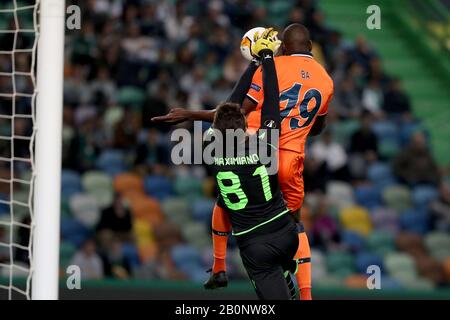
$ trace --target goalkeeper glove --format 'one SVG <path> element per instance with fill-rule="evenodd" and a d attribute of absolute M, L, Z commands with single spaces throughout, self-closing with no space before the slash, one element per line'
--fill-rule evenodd
<path fill-rule="evenodd" d="M 273 54 L 276 52 L 281 44 L 281 41 L 277 39 L 277 36 L 278 32 L 273 30 L 273 28 L 268 28 L 261 34 L 263 35 L 259 35 L 259 33 L 255 33 L 254 38 L 254 44 L 252 50 L 255 55 L 261 58 L 260 53 L 264 50 L 268 50 Z"/>

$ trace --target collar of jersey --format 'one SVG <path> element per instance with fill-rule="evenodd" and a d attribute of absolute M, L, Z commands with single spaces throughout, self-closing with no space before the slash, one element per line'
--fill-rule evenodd
<path fill-rule="evenodd" d="M 301 56 L 306 57 L 313 58 L 313 54 L 311 52 L 303 51 L 305 52 L 300 52 L 293 54 L 290 55 L 292 56 Z"/>

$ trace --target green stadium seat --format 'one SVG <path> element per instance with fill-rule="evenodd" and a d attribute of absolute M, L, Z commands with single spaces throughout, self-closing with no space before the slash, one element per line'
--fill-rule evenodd
<path fill-rule="evenodd" d="M 417 281 L 418 277 L 415 262 L 411 256 L 405 253 L 393 252 L 384 257 L 384 266 L 387 271 L 392 278 L 400 282 L 401 284 L 406 286 L 409 285 L 415 281 Z"/>
<path fill-rule="evenodd" d="M 389 232 L 381 231 L 376 230 L 369 235 L 367 239 L 367 245 L 369 250 L 374 253 L 380 256 L 385 256 L 395 250 L 395 244 L 393 235 Z"/>
<path fill-rule="evenodd" d="M 339 143 L 345 145 L 343 146 L 348 146 L 352 135 L 355 132 L 359 129 L 359 122 L 356 120 L 346 120 L 344 121 L 334 122 L 331 127 L 331 128 L 333 135 L 334 140 Z"/>
<path fill-rule="evenodd" d="M 96 199 L 98 203 L 101 208 L 105 208 L 111 205 L 113 201 L 113 182 L 112 178 L 108 175 L 102 172 L 98 171 L 89 171 L 83 175 L 82 180 L 82 185 L 85 191 Z"/>
<path fill-rule="evenodd" d="M 343 279 L 355 272 L 355 267 L 354 258 L 351 254 L 344 252 L 332 252 L 327 255 L 326 260 L 327 269 L 329 274 L 338 277 L 339 279 Z"/>
<path fill-rule="evenodd" d="M 315 280 L 314 285 L 317 286 L 325 288 L 338 288 L 343 286 L 343 280 L 345 277 L 344 278 L 340 278 L 333 275 L 328 275 Z"/>
<path fill-rule="evenodd" d="M 429 280 L 422 278 L 413 277 L 411 274 L 406 273 L 404 274 L 398 274 L 396 278 L 396 280 L 400 282 L 406 289 L 413 290 L 418 290 L 422 291 L 427 290 L 431 290 L 434 288 L 434 284 Z"/>
<path fill-rule="evenodd" d="M 391 159 L 397 154 L 399 149 L 399 145 L 395 141 L 389 140 L 385 140 L 380 142 L 379 147 L 379 154 L 385 159 Z"/>
<path fill-rule="evenodd" d="M 123 105 L 127 105 L 135 107 L 138 107 L 142 105 L 145 99 L 145 94 L 143 90 L 139 88 L 133 87 L 124 87 L 119 90 L 118 95 L 118 100 L 119 104 Z"/>
<path fill-rule="evenodd" d="M 353 190 L 350 184 L 340 181 L 330 181 L 326 186 L 326 194 L 329 201 L 330 205 L 334 205 L 339 208 L 343 208 L 353 206 L 355 202 L 354 197 Z"/>
<path fill-rule="evenodd" d="M 162 210 L 163 214 L 166 218 L 168 220 L 172 222 L 177 225 L 181 226 L 186 223 L 192 220 L 190 212 L 190 206 L 187 200 L 177 197 L 169 198 L 164 200 L 161 205 Z"/>
<path fill-rule="evenodd" d="M 97 224 L 100 219 L 100 209 L 96 199 L 92 196 L 88 194 L 80 194 L 75 195 L 71 197 L 69 201 L 69 205 L 74 217 L 85 226 L 89 228 L 93 228 Z"/>
<path fill-rule="evenodd" d="M 177 177 L 174 183 L 174 189 L 177 195 L 184 197 L 188 199 L 194 199 L 203 196 L 203 187 L 202 182 L 200 179 L 190 176 L 186 177 Z"/>
<path fill-rule="evenodd" d="M 442 232 L 431 232 L 425 236 L 425 245 L 428 250 L 432 256 L 438 260 L 443 261 L 449 257 L 450 257 L 450 235 L 446 233 Z"/>
<path fill-rule="evenodd" d="M 390 186 L 383 190 L 383 195 L 382 193 L 383 200 L 388 207 L 395 210 L 399 212 L 403 211 L 411 207 L 411 192 L 407 187 L 399 185 L 393 185 L 395 186 Z"/>
<path fill-rule="evenodd" d="M 185 224 L 181 230 L 183 236 L 190 244 L 198 249 L 202 249 L 206 248 L 210 246 L 211 242 L 208 231 L 205 224 L 197 222 L 190 221 Z"/>

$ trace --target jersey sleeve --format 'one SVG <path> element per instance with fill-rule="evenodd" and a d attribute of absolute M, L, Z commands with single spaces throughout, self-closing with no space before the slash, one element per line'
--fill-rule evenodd
<path fill-rule="evenodd" d="M 255 103 L 255 104 L 259 104 L 262 100 L 264 96 L 263 85 L 262 73 L 262 69 L 261 66 L 260 66 L 255 73 L 252 80 L 250 87 L 249 91 L 248 89 L 247 97 Z"/>

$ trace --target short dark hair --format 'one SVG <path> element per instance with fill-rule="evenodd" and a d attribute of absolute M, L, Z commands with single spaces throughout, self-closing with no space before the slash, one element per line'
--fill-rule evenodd
<path fill-rule="evenodd" d="M 226 129 L 232 129 L 236 130 L 239 129 L 246 130 L 246 119 L 244 115 L 241 111 L 241 109 L 239 105 L 235 103 L 226 102 L 221 104 L 217 107 L 213 123 L 213 128 L 225 133 Z"/>

